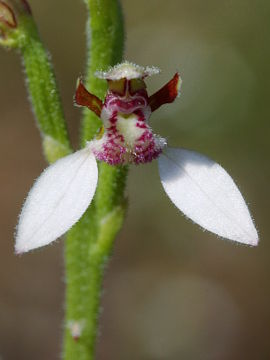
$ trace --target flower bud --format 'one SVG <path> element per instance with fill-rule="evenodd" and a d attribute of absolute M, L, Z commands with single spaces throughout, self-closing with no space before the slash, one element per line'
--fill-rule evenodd
<path fill-rule="evenodd" d="M 21 15 L 27 15 L 31 14 L 31 9 L 29 3 L 26 1 L 28 0 L 1 0 L 1 2 L 6 4 L 14 13 L 16 17 L 19 17 Z"/>
<path fill-rule="evenodd" d="M 3 34 L 5 32 L 5 28 L 9 29 L 13 29 L 17 27 L 17 22 L 15 14 L 13 10 L 6 2 L 2 1 L 0 1 L 0 26 Z"/>
<path fill-rule="evenodd" d="M 18 31 L 23 30 L 20 26 L 20 21 L 21 17 L 30 16 L 31 12 L 30 6 L 26 0 L 0 0 L 0 44 L 6 47 L 18 47 Z"/>

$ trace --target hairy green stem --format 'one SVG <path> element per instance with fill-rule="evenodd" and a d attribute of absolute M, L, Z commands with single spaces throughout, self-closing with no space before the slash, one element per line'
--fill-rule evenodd
<path fill-rule="evenodd" d="M 66 332 L 64 348 L 64 360 L 78 359 L 83 360 L 93 360 L 95 355 L 95 344 L 98 331 L 98 323 L 102 285 L 105 266 L 111 253 L 116 235 L 122 226 L 126 208 L 126 201 L 124 195 L 125 183 L 128 167 L 120 166 L 111 166 L 104 163 L 99 163 L 99 181 L 93 202 L 79 223 L 75 225 L 68 235 L 66 243 Z M 106 69 L 110 66 L 122 61 L 124 39 L 123 20 L 120 6 L 118 0 L 85 0 L 89 14 L 87 29 L 88 57 L 86 79 L 86 86 L 90 92 L 103 99 L 108 86 L 104 80 L 97 79 L 94 75 L 96 70 Z M 87 109 L 83 111 L 81 135 L 81 142 L 82 146 L 94 136 L 101 125 L 101 120 Z M 79 330 L 79 338 L 74 339 L 74 330 Z"/>
<path fill-rule="evenodd" d="M 21 53 L 27 81 L 26 80 L 32 106 L 43 141 L 43 147 L 44 155 L 50 164 L 59 158 L 69 154 L 71 150 L 68 138 L 67 129 L 59 94 L 49 54 L 45 49 L 40 39 L 36 25 L 31 15 L 21 15 L 19 18 L 19 27 L 17 31 L 16 43 Z"/>

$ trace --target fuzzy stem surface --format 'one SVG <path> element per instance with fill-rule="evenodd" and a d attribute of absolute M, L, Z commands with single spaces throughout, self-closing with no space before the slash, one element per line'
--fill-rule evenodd
<path fill-rule="evenodd" d="M 44 154 L 48 162 L 51 163 L 71 152 L 67 129 L 62 107 L 59 93 L 54 73 L 49 54 L 44 47 L 40 39 L 36 25 L 31 15 L 22 15 L 19 19 L 19 26 L 17 40 L 17 46 L 20 50 L 22 57 L 26 78 L 26 82 L 32 107 L 42 138 L 43 148 Z"/>
<path fill-rule="evenodd" d="M 126 201 L 124 193 L 126 177 L 128 170 L 126 166 L 111 166 L 105 163 L 99 163 L 99 181 L 93 202 L 81 220 L 72 228 L 67 237 L 65 254 L 66 264 L 66 331 L 64 343 L 64 360 L 74 359 L 89 360 L 95 359 L 95 345 L 98 332 L 98 324 L 102 286 L 105 268 L 112 251 L 116 235 L 122 227 L 126 209 Z M 124 41 L 124 30 L 122 12 L 118 0 L 85 0 L 89 15 L 87 26 L 87 40 L 88 54 L 86 74 L 86 88 L 93 94 L 103 99 L 107 89 L 106 81 L 95 78 L 95 71 L 105 69 L 122 61 Z M 87 109 L 83 109 L 81 136 L 81 145 L 84 146 L 86 142 L 93 138 L 101 125 L 100 119 Z M 80 336 L 75 339 L 73 329 L 80 329 Z"/>

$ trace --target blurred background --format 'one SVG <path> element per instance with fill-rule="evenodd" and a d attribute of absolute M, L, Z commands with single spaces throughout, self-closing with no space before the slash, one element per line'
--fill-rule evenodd
<path fill-rule="evenodd" d="M 151 122 L 155 132 L 166 137 L 171 145 L 189 148 L 204 153 L 222 164 L 240 186 L 254 216 L 261 240 L 257 249 L 218 239 L 185 219 L 170 202 L 161 187 L 156 163 L 131 168 L 128 186 L 130 205 L 125 225 L 115 244 L 115 250 L 106 275 L 97 359 L 138 360 L 203 360 L 270 359 L 270 296 L 269 182 L 270 178 L 269 161 L 270 32 L 270 2 L 266 0 L 205 0 L 124 0 L 123 5 L 126 21 L 126 59 L 142 65 L 154 65 L 162 68 L 162 74 L 148 80 L 149 93 L 158 90 L 178 69 L 183 79 L 182 96 L 172 105 L 163 107 L 152 115 Z M 63 241 L 21 257 L 13 254 L 13 234 L 22 202 L 34 180 L 46 165 L 42 155 L 40 140 L 28 102 L 20 61 L 18 54 L 0 49 L 1 76 L 0 89 L 0 155 L 1 161 L 0 216 L 0 360 L 52 360 L 60 358 L 62 341 L 64 289 Z M 73 96 L 77 76 L 84 72 L 85 56 L 85 9 L 82 1 L 30 1 L 34 15 L 39 25 L 41 36 L 52 55 L 63 98 L 66 115 L 74 145 L 78 144 L 79 109 L 73 107 Z"/>

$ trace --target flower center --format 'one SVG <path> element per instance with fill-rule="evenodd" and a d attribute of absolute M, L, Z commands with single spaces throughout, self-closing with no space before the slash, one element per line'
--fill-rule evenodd
<path fill-rule="evenodd" d="M 118 165 L 132 163 L 138 164 L 149 162 L 158 157 L 166 144 L 166 140 L 154 134 L 148 123 L 151 112 L 154 111 L 164 104 L 173 102 L 179 94 L 181 81 L 178 73 L 175 74 L 173 78 L 158 91 L 149 97 L 146 88 L 144 80 L 147 76 L 153 75 L 159 73 L 159 69 L 152 67 L 142 67 L 128 62 L 124 62 L 108 69 L 107 71 L 100 71 L 96 72 L 96 76 L 102 79 L 106 79 L 108 84 L 108 90 L 104 103 L 95 95 L 88 92 L 81 80 L 78 83 L 75 98 L 76 104 L 82 106 L 86 106 L 98 116 L 102 119 L 103 125 L 95 139 L 87 144 L 98 160 L 104 161 L 112 165 Z"/>

